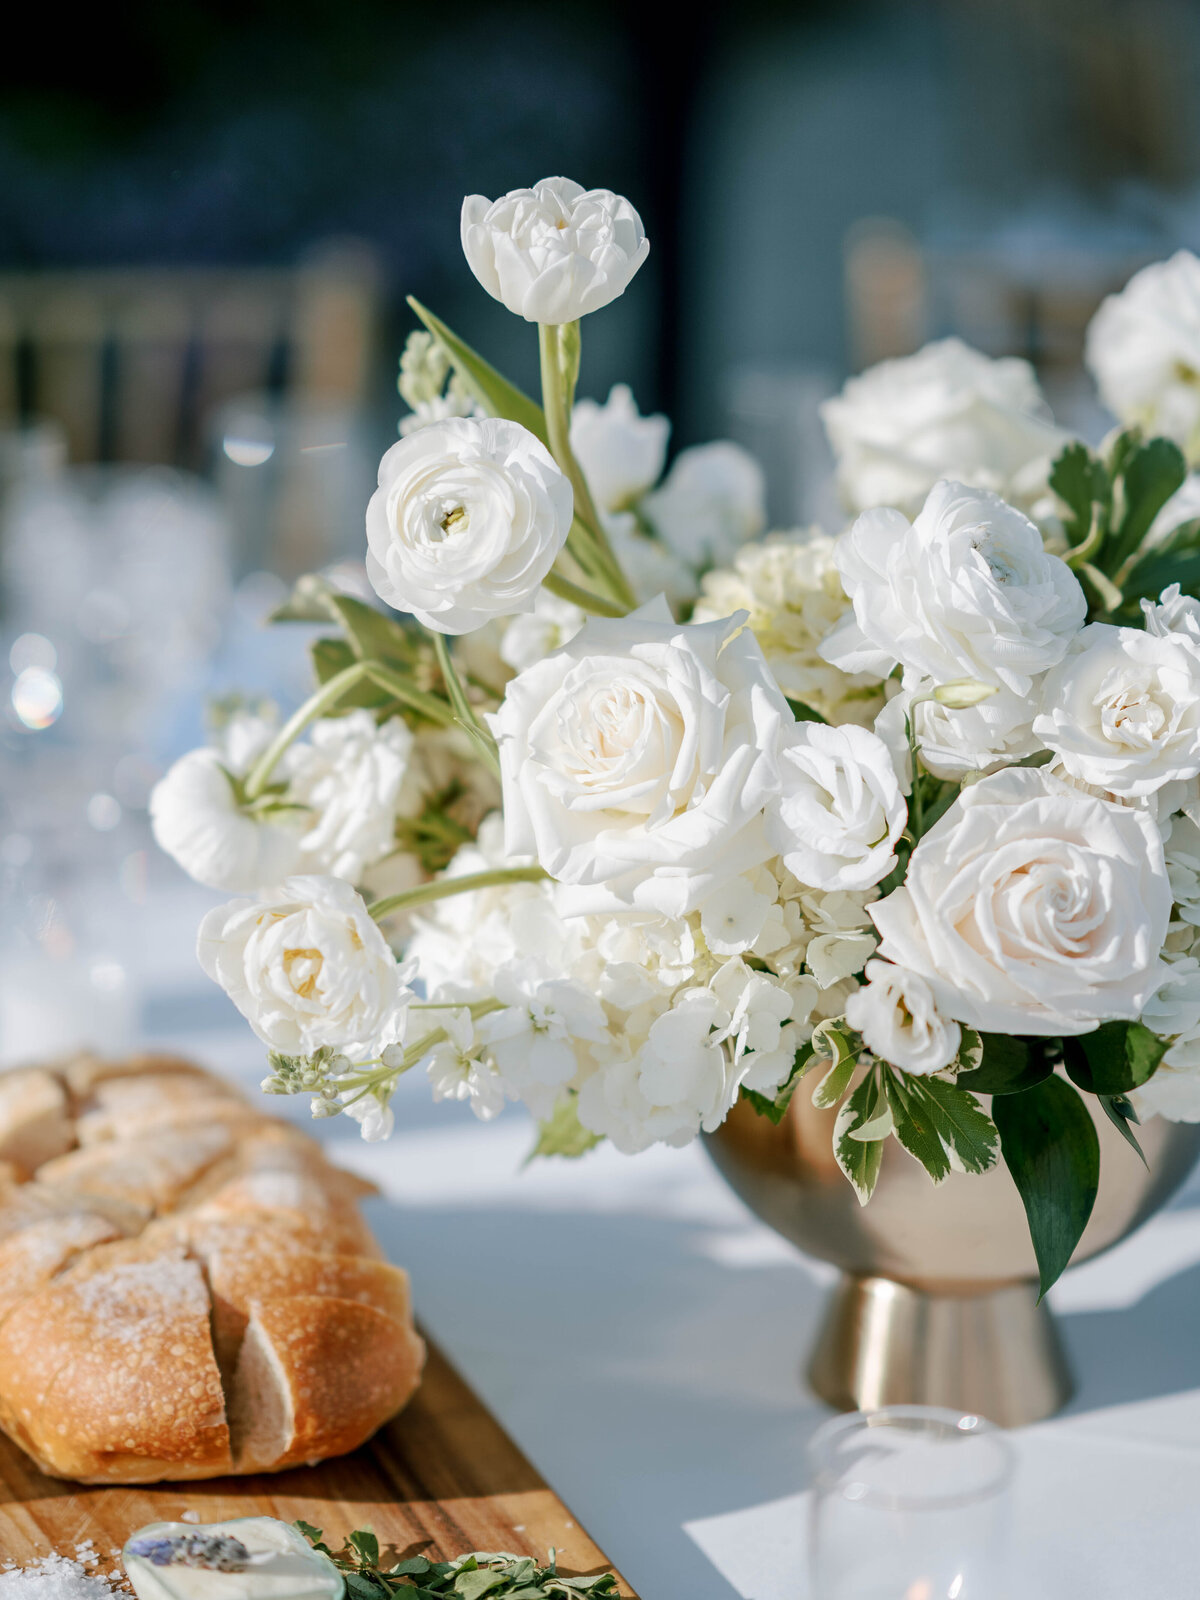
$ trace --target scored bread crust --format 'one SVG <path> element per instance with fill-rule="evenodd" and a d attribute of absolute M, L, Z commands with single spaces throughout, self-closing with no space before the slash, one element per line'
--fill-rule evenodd
<path fill-rule="evenodd" d="M 218 1077 L 178 1058 L 141 1056 L 114 1062 L 84 1056 L 0 1075 L 0 1364 L 0 1425 L 49 1475 L 87 1482 L 133 1483 L 279 1470 L 353 1450 L 408 1401 L 419 1381 L 426 1351 L 413 1326 L 407 1273 L 383 1260 L 357 1205 L 372 1186 L 328 1164 L 314 1140 L 266 1114 Z"/>

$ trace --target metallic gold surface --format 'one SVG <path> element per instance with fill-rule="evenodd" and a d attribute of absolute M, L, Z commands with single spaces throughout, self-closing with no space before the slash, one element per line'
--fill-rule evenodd
<path fill-rule="evenodd" d="M 740 1102 L 720 1129 L 705 1139 L 709 1154 L 733 1189 L 758 1216 L 807 1253 L 837 1265 L 845 1274 L 831 1301 L 809 1369 L 809 1381 L 820 1396 L 843 1410 L 919 1401 L 977 1412 L 1004 1426 L 1020 1425 L 1051 1414 L 1070 1396 L 1070 1381 L 1050 1312 L 1036 1304 L 1036 1264 L 1021 1200 L 1003 1163 L 981 1176 L 953 1173 L 936 1188 L 916 1161 L 890 1139 L 885 1146 L 879 1182 L 869 1204 L 862 1208 L 831 1154 L 835 1111 L 817 1110 L 803 1084 L 778 1127 Z M 1101 1146 L 1101 1187 L 1091 1219 L 1073 1259 L 1079 1262 L 1117 1244 L 1166 1202 L 1200 1156 L 1200 1127 L 1153 1118 L 1137 1130 L 1149 1171 L 1090 1099 L 1093 1109 Z"/>

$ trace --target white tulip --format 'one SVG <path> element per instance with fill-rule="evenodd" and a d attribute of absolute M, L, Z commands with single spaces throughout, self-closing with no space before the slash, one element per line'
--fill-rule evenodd
<path fill-rule="evenodd" d="M 761 467 L 749 453 L 730 441 L 719 441 L 686 449 L 677 456 L 663 484 L 644 497 L 640 509 L 662 539 L 677 553 L 697 569 L 732 561 L 743 544 L 763 531 L 765 524 L 765 481 Z"/>
<path fill-rule="evenodd" d="M 871 959 L 864 970 L 867 983 L 848 998 L 845 1014 L 848 1025 L 860 1033 L 866 1045 L 877 1057 L 906 1072 L 923 1075 L 939 1072 L 955 1061 L 961 1044 L 960 1024 L 939 1015 L 929 985 L 919 975 L 885 961 Z"/>
<path fill-rule="evenodd" d="M 604 406 L 586 398 L 575 402 L 570 421 L 570 446 L 582 469 L 597 506 L 605 512 L 623 511 L 632 505 L 661 478 L 670 430 L 670 420 L 659 414 L 641 417 L 629 385 L 614 384 Z"/>
<path fill-rule="evenodd" d="M 209 911 L 199 927 L 197 954 L 203 970 L 220 985 L 265 1044 L 287 1054 L 306 1055 L 323 1046 L 341 1049 L 393 1042 L 399 1035 L 411 993 L 385 939 L 354 887 L 339 878 L 299 875 L 253 899 L 236 900 Z"/>
<path fill-rule="evenodd" d="M 377 594 L 393 608 L 414 613 L 425 626 L 448 635 L 472 632 L 492 619 L 527 610 L 565 542 L 573 514 L 572 488 L 540 441 L 518 424 L 499 418 L 462 419 L 430 424 L 392 446 L 380 461 L 379 485 L 367 509 L 367 574 Z"/>
<path fill-rule="evenodd" d="M 768 837 L 789 871 L 803 884 L 825 890 L 862 890 L 878 884 L 896 864 L 895 845 L 907 822 L 907 810 L 887 746 L 873 732 L 856 726 L 830 727 L 808 721 L 795 726 L 781 757 L 781 793 L 768 815 Z"/>
<path fill-rule="evenodd" d="M 641 220 L 629 201 L 607 190 L 587 190 L 570 180 L 557 176 L 491 201 L 480 195 L 467 196 L 462 205 L 461 244 L 472 272 L 488 293 L 526 321 L 547 324 L 569 323 L 610 303 L 622 293 L 650 251 Z"/>

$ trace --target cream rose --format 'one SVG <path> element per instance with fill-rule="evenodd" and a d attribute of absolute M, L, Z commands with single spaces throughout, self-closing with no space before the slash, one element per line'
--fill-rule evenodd
<path fill-rule="evenodd" d="M 781 793 L 768 814 L 768 838 L 790 872 L 804 885 L 826 890 L 862 890 L 878 884 L 896 864 L 894 847 L 907 822 L 907 810 L 887 746 L 873 732 L 855 726 L 833 727 L 809 722 L 797 724 L 781 755 Z"/>
<path fill-rule="evenodd" d="M 391 1042 L 399 1035 L 410 994 L 385 939 L 353 887 L 339 878 L 299 875 L 251 900 L 237 900 L 209 911 L 199 929 L 197 951 L 201 967 L 228 995 L 265 1045 L 289 1054 L 307 1055 L 324 1045 L 340 1049 Z"/>
<path fill-rule="evenodd" d="M 1140 810 L 1113 805 L 1063 784 L 1042 769 L 1011 768 L 968 787 L 913 851 L 904 885 L 868 909 L 882 937 L 879 954 L 925 978 L 939 1012 L 986 1031 L 1044 1035 L 1084 1033 L 1108 1018 L 1136 1019 L 1163 977 L 1160 955 L 1170 918 L 1171 898 L 1161 840 L 1154 822 Z"/>
<path fill-rule="evenodd" d="M 961 1043 L 960 1024 L 939 1015 L 929 986 L 920 975 L 882 960 L 871 960 L 865 967 L 866 985 L 855 991 L 847 1000 L 845 1013 L 847 1024 L 861 1034 L 867 1047 L 878 1057 L 901 1070 L 919 1075 L 939 1072 L 956 1060 Z"/>
<path fill-rule="evenodd" d="M 931 343 L 913 355 L 880 363 L 847 382 L 840 396 L 823 403 L 822 416 L 836 460 L 839 486 L 848 508 L 857 512 L 884 505 L 915 513 L 937 480 L 948 478 L 993 490 L 1028 507 L 1045 491 L 1050 464 L 1070 437 L 1055 426 L 1030 364 L 1017 358 L 991 359 L 954 337 Z"/>
<path fill-rule="evenodd" d="M 946 481 L 936 485 L 913 524 L 898 511 L 885 508 L 866 512 L 839 538 L 835 559 L 854 608 L 823 641 L 821 655 L 846 671 L 874 671 L 885 677 L 899 661 L 907 675 L 941 684 L 969 677 L 1028 696 L 1036 676 L 1061 660 L 1086 616 L 1086 600 L 1077 578 L 1063 560 L 1046 552 L 1038 528 L 994 494 Z"/>
<path fill-rule="evenodd" d="M 658 414 L 641 417 L 629 385 L 614 384 L 604 405 L 584 398 L 575 403 L 570 420 L 570 444 L 598 507 L 610 513 L 630 508 L 660 477 L 664 468 L 670 424 L 666 417 Z"/>
<path fill-rule="evenodd" d="M 508 854 L 534 856 L 552 877 L 581 891 L 564 899 L 576 910 L 604 910 L 625 906 L 680 915 L 697 907 L 718 884 L 768 859 L 764 811 L 779 789 L 779 753 L 792 717 L 742 616 L 706 624 L 679 626 L 660 600 L 623 619 L 590 619 L 569 644 L 509 682 L 500 710 L 489 719 L 499 745 Z"/>
<path fill-rule="evenodd" d="M 650 250 L 639 215 L 627 199 L 606 190 L 588 190 L 564 177 L 544 178 L 531 189 L 514 190 L 492 202 L 480 195 L 466 196 L 462 206 L 461 243 L 470 269 L 488 293 L 526 321 L 548 324 L 564 324 L 603 307 L 622 294 Z"/>
<path fill-rule="evenodd" d="M 574 511 L 571 486 L 540 441 L 517 423 L 497 418 L 461 418 L 430 424 L 392 446 L 379 463 L 379 486 L 367 507 L 367 574 L 374 589 L 389 606 L 412 613 L 428 627 L 447 634 L 469 633 L 495 618 L 527 610 L 565 542 Z"/>

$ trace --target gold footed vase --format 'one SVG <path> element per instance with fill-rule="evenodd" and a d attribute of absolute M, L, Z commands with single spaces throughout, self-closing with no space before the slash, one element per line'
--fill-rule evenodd
<path fill-rule="evenodd" d="M 891 1139 L 886 1144 L 877 1188 L 864 1208 L 832 1158 L 834 1111 L 817 1110 L 803 1084 L 778 1127 L 740 1102 L 717 1132 L 705 1138 L 708 1152 L 723 1177 L 754 1213 L 808 1254 L 835 1264 L 841 1272 L 807 1369 L 809 1382 L 819 1396 L 842 1411 L 918 1402 L 978 1413 L 1003 1426 L 1020 1426 L 1053 1415 L 1071 1397 L 1073 1384 L 1049 1305 L 1037 1303 L 1036 1264 L 1020 1197 L 1003 1163 L 981 1176 L 953 1173 L 936 1189 L 922 1168 Z M 1200 1127 L 1152 1118 L 1137 1130 L 1148 1170 L 1095 1105 L 1101 1152 L 1100 1194 L 1073 1261 L 1083 1261 L 1117 1244 L 1166 1203 L 1200 1155 Z"/>

